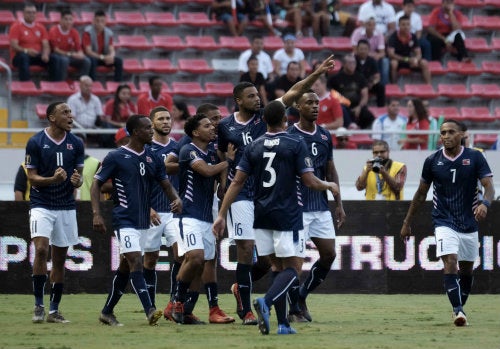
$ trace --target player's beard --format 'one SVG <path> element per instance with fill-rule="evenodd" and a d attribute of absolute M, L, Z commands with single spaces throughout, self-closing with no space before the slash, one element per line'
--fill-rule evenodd
<path fill-rule="evenodd" d="M 166 136 L 170 134 L 171 130 L 170 128 L 168 132 L 163 131 L 162 129 L 158 129 L 156 128 L 153 130 L 161 136 Z"/>

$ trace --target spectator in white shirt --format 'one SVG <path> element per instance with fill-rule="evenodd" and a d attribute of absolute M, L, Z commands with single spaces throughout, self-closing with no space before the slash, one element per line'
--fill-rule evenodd
<path fill-rule="evenodd" d="M 292 34 L 287 34 L 283 37 L 284 43 L 284 47 L 278 50 L 274 53 L 272 62 L 274 67 L 274 72 L 277 76 L 281 76 L 286 74 L 288 65 L 291 62 L 298 62 L 300 67 L 300 77 L 303 79 L 306 73 L 306 65 L 305 56 L 302 50 L 295 47 L 296 37 Z"/>
<path fill-rule="evenodd" d="M 238 62 L 238 69 L 241 74 L 246 73 L 248 70 L 247 60 L 253 55 L 257 57 L 259 69 L 257 70 L 263 75 L 266 80 L 274 78 L 273 70 L 273 66 L 271 58 L 267 53 L 263 51 L 264 42 L 263 41 L 263 36 L 257 35 L 252 38 L 251 44 L 251 48 L 246 50 L 240 54 Z"/>
<path fill-rule="evenodd" d="M 386 2 L 382 0 L 369 0 L 360 6 L 358 13 L 358 21 L 363 23 L 372 17 L 374 17 L 376 22 L 376 26 L 377 30 L 383 34 L 386 39 L 395 31 L 396 25 L 395 11 L 393 6 Z"/>
<path fill-rule="evenodd" d="M 398 100 L 394 99 L 391 99 L 388 105 L 386 114 L 383 114 L 377 117 L 373 123 L 372 128 L 372 132 L 378 132 L 371 135 L 374 140 L 382 140 L 388 142 L 390 150 L 401 150 L 401 145 L 397 142 L 401 139 L 402 133 L 399 131 L 402 131 L 407 123 L 407 118 L 399 113 L 400 104 Z M 390 132 L 392 131 L 400 133 L 381 133 L 384 132 Z"/>

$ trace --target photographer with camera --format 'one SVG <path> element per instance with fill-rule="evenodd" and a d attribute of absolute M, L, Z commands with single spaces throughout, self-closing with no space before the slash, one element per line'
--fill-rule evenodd
<path fill-rule="evenodd" d="M 358 191 L 365 190 L 365 196 L 366 200 L 403 200 L 403 188 L 405 183 L 407 170 L 405 163 L 394 161 L 389 158 L 389 147 L 387 142 L 380 140 L 375 140 L 372 146 L 372 151 L 374 158 L 367 161 L 361 174 L 356 181 L 356 187 Z"/>

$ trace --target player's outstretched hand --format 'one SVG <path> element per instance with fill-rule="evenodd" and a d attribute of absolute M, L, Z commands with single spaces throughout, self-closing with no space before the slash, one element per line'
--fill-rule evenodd
<path fill-rule="evenodd" d="M 322 62 L 320 66 L 319 65 L 315 72 L 322 74 L 326 73 L 335 68 L 335 64 L 334 55 L 332 54 Z"/>
<path fill-rule="evenodd" d="M 214 235 L 217 239 L 221 238 L 223 236 L 226 224 L 225 219 L 219 216 L 214 222 L 212 231 Z"/>
<path fill-rule="evenodd" d="M 180 198 L 178 198 L 171 202 L 170 206 L 171 208 L 171 212 L 179 214 L 182 213 L 182 202 Z"/>
<path fill-rule="evenodd" d="M 411 235 L 411 228 L 409 224 L 405 222 L 403 222 L 403 225 L 400 232 L 400 236 L 403 242 L 407 242 L 409 239 Z"/>

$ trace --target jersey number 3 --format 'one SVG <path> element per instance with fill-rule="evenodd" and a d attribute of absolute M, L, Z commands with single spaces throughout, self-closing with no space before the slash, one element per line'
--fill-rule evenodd
<path fill-rule="evenodd" d="M 270 177 L 269 181 L 263 181 L 263 185 L 265 188 L 272 187 L 276 182 L 276 172 L 274 168 L 272 166 L 273 161 L 277 153 L 273 152 L 264 152 L 263 155 L 264 158 L 267 159 L 265 170 L 265 171 L 269 173 Z"/>

